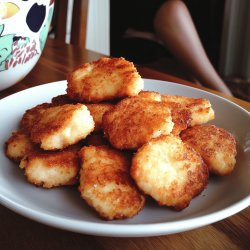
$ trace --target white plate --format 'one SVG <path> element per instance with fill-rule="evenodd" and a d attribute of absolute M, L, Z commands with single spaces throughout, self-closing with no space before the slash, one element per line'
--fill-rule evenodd
<path fill-rule="evenodd" d="M 12 95 L 0 101 L 0 143 L 1 147 L 0 156 L 0 201 L 3 205 L 20 214 L 45 224 L 72 231 L 94 235 L 124 237 L 153 236 L 171 234 L 197 228 L 226 218 L 242 210 L 250 205 L 250 173 L 249 169 L 250 159 L 250 117 L 249 112 L 229 101 L 220 97 L 194 88 L 167 82 L 145 79 L 145 89 L 167 93 L 187 96 L 208 98 L 211 102 L 216 114 L 216 118 L 213 123 L 226 129 L 235 135 L 238 146 L 237 165 L 236 169 L 230 176 L 221 178 L 210 178 L 209 185 L 203 193 L 192 201 L 189 207 L 179 213 L 164 207 L 159 207 L 153 202 L 149 202 L 143 210 L 138 215 L 131 219 L 107 222 L 100 219 L 81 199 L 76 188 L 69 187 L 46 190 L 33 186 L 26 181 L 21 169 L 6 158 L 4 154 L 4 144 L 13 130 L 17 128 L 19 121 L 25 110 L 43 102 L 48 101 L 54 96 L 65 93 L 66 81 L 57 82 L 39 86 Z"/>

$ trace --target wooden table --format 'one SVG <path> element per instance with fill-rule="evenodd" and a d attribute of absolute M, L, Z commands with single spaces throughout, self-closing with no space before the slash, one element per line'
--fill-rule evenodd
<path fill-rule="evenodd" d="M 30 220 L 18 215 L 4 207 L 0 205 L 0 249 L 4 250 L 7 249 L 97 249 L 197 249 L 249 249 L 250 245 L 250 207 L 237 214 L 217 223 L 182 233 L 158 237 L 132 238 L 119 238 L 92 236 L 75 233 L 53 228 Z M 81 63 L 98 59 L 101 55 L 96 53 L 84 50 L 53 40 L 48 40 L 44 52 L 37 65 L 28 76 L 19 83 L 8 89 L 0 92 L 0 98 L 4 97 L 27 88 L 41 84 L 65 79 L 68 72 Z M 143 67 L 137 67 L 143 78 L 148 78 L 172 81 L 191 86 L 202 88 L 194 84 L 167 74 Z M 250 112 L 250 103 L 235 98 L 225 97 L 242 106 Z M 207 89 L 205 90 L 221 95 L 218 92 Z"/>

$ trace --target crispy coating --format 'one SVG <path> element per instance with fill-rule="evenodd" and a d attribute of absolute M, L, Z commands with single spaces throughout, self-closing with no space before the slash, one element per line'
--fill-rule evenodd
<path fill-rule="evenodd" d="M 203 124 L 209 121 L 214 119 L 215 116 L 214 111 L 209 100 L 202 98 L 192 98 L 183 96 L 169 95 L 162 95 L 162 99 L 161 97 L 162 102 L 165 102 L 173 104 L 174 103 L 180 107 L 184 107 L 189 109 L 191 112 L 191 121 L 190 126 L 193 126 Z"/>
<path fill-rule="evenodd" d="M 90 113 L 86 106 L 82 104 L 64 104 L 66 105 L 50 107 L 43 111 L 40 115 L 35 124 L 31 128 L 31 140 L 34 142 L 39 144 L 42 149 L 47 150 L 51 150 L 62 149 L 70 145 L 74 144 L 83 139 L 94 130 L 94 123 L 93 118 Z"/>
<path fill-rule="evenodd" d="M 103 57 L 98 60 L 90 63 L 86 63 L 79 67 L 69 74 L 67 79 L 68 83 L 67 88 L 67 93 L 70 98 L 74 100 L 85 102 L 93 103 L 131 96 L 137 95 L 143 88 L 144 84 L 142 79 L 136 69 L 133 63 L 128 61 L 123 58 L 113 58 Z"/>
<path fill-rule="evenodd" d="M 117 104 L 111 111 L 105 113 L 103 117 L 103 126 L 104 132 L 110 142 L 112 146 L 118 149 L 130 149 L 132 150 L 137 149 L 152 138 L 162 135 L 170 134 L 172 130 L 174 125 L 172 121 L 171 111 L 166 104 L 162 103 L 153 101 L 141 100 L 132 97 L 124 99 Z"/>
<path fill-rule="evenodd" d="M 90 113 L 92 116 L 94 120 L 95 125 L 94 132 L 102 131 L 103 130 L 102 119 L 104 113 L 110 110 L 114 107 L 114 104 L 108 103 L 97 103 L 95 104 L 86 104 L 87 108 L 89 109 Z"/>
<path fill-rule="evenodd" d="M 44 151 L 32 152 L 22 159 L 20 163 L 20 167 L 24 169 L 25 175 L 28 181 L 36 186 L 40 186 L 44 188 L 50 188 L 69 185 L 73 185 L 79 182 L 79 173 L 80 165 L 79 163 L 78 152 L 81 147 L 75 146 L 67 148 L 61 151 Z"/>
<path fill-rule="evenodd" d="M 144 196 L 140 193 L 129 175 L 129 168 L 131 163 L 131 159 L 123 153 L 105 146 L 90 146 L 88 147 L 83 147 L 79 153 L 82 163 L 80 174 L 80 184 L 79 189 L 82 198 L 86 201 L 88 205 L 92 207 L 97 211 L 101 218 L 108 220 L 128 218 L 132 217 L 138 213 L 144 206 L 145 200 Z"/>
<path fill-rule="evenodd" d="M 32 128 L 37 122 L 44 111 L 48 109 L 48 108 L 52 106 L 52 104 L 50 103 L 44 103 L 37 105 L 30 109 L 26 110 L 22 118 L 20 123 L 20 127 L 28 133 L 29 133 Z"/>
<path fill-rule="evenodd" d="M 161 205 L 173 207 L 178 210 L 181 210 L 187 207 L 192 199 L 194 197 L 201 193 L 207 185 L 208 179 L 208 170 L 200 155 L 191 147 L 187 144 L 182 142 L 179 137 L 172 135 L 166 135 L 168 136 L 163 136 L 153 139 L 139 149 L 132 160 L 132 164 L 130 173 L 140 189 L 146 194 L 150 195 L 154 199 Z"/>
<path fill-rule="evenodd" d="M 102 117 L 105 112 L 110 110 L 113 108 L 114 104 L 112 103 L 102 102 L 104 103 L 89 103 L 85 104 L 89 110 L 94 120 L 95 126 L 94 131 L 97 132 L 102 130 Z M 55 107 L 57 105 L 72 104 L 77 103 L 77 102 L 70 99 L 68 95 L 64 94 L 65 95 L 60 95 L 53 98 L 52 99 L 52 103 Z"/>
<path fill-rule="evenodd" d="M 21 160 L 21 159 L 34 150 L 38 149 L 37 148 L 35 144 L 31 142 L 31 141 L 28 135 L 23 130 L 19 130 L 14 132 L 13 132 L 8 140 L 7 140 L 5 149 L 5 153 L 8 158 L 15 162 L 19 163 Z"/>
<path fill-rule="evenodd" d="M 161 100 L 161 94 L 157 92 L 153 91 L 140 91 L 140 92 L 137 97 L 140 98 L 144 99 L 145 100 L 152 101 L 156 101 L 160 102 Z"/>
<path fill-rule="evenodd" d="M 171 111 L 172 120 L 174 124 L 174 125 L 173 129 L 171 133 L 175 135 L 178 135 L 184 130 L 191 126 L 192 118 L 192 113 L 190 109 L 184 107 L 180 108 L 179 107 L 175 108 L 170 105 Z"/>
<path fill-rule="evenodd" d="M 237 155 L 236 146 L 236 142 L 234 136 L 224 129 L 223 128 L 219 128 L 214 125 L 197 125 L 182 132 L 181 135 L 182 140 L 189 144 L 198 152 L 199 152 L 208 167 L 210 172 L 222 176 L 230 174 L 234 170 L 236 161 L 236 153 Z"/>
<path fill-rule="evenodd" d="M 171 108 L 171 114 L 174 125 L 173 129 L 171 133 L 175 135 L 179 135 L 181 131 L 191 126 L 192 118 L 192 113 L 190 109 L 181 104 L 176 101 L 170 101 L 172 100 L 167 101 L 164 98 L 160 93 L 152 91 L 141 91 L 138 96 L 137 96 L 133 98 L 137 98 L 146 100 L 151 101 L 162 102 L 163 99 L 166 106 L 167 104 L 170 110 Z"/>

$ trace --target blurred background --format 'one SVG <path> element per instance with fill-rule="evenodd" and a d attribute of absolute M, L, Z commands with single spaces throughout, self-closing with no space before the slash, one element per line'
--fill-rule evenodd
<path fill-rule="evenodd" d="M 185 79 L 190 81 L 189 75 L 181 65 L 174 58 L 164 46 L 150 39 L 140 39 L 124 37 L 122 40 L 115 39 L 117 27 L 119 29 L 119 15 L 117 9 L 117 4 L 113 4 L 111 0 L 57 0 L 50 35 L 51 38 L 60 39 L 64 40 L 68 43 L 73 43 L 91 50 L 110 56 L 122 56 L 135 63 L 147 66 Z M 210 60 L 219 74 L 226 83 L 235 96 L 245 100 L 250 101 L 250 0 L 189 0 L 185 2 L 190 12 L 203 45 Z M 138 16 L 143 14 L 143 6 L 139 6 Z"/>

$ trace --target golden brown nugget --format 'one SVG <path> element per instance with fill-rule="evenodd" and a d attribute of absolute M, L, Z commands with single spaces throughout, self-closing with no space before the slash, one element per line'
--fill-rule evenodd
<path fill-rule="evenodd" d="M 181 210 L 187 207 L 192 199 L 193 198 L 202 192 L 207 185 L 208 179 L 208 170 L 200 155 L 190 146 L 187 144 L 182 142 L 179 137 L 172 135 L 163 136 L 153 139 L 139 149 L 132 160 L 132 164 L 130 173 L 140 190 L 149 195 L 161 205 L 173 207 L 178 210 Z"/>
<path fill-rule="evenodd" d="M 185 106 L 180 104 L 176 102 L 165 101 L 164 103 L 171 109 L 171 114 L 174 125 L 173 129 L 171 133 L 177 135 L 179 135 L 181 131 L 191 126 L 192 118 L 192 113 L 190 109 L 185 107 Z M 152 91 L 141 91 L 138 96 L 133 97 L 133 98 L 137 98 L 145 100 L 152 101 L 161 102 L 162 100 L 162 96 L 160 93 Z"/>
<path fill-rule="evenodd" d="M 192 113 L 190 110 L 190 109 L 183 107 L 185 108 L 178 108 L 180 107 L 175 108 L 170 105 L 172 120 L 174 124 L 174 125 L 173 129 L 171 133 L 175 135 L 178 135 L 184 130 L 191 126 L 192 118 Z"/>
<path fill-rule="evenodd" d="M 19 130 L 14 132 L 13 132 L 8 140 L 7 139 L 5 150 L 6 150 L 5 153 L 7 157 L 13 161 L 20 163 L 21 159 L 34 150 L 38 149 L 37 148 L 35 144 L 31 142 L 31 141 L 28 135 L 23 130 Z"/>
<path fill-rule="evenodd" d="M 103 130 L 102 119 L 104 113 L 110 110 L 114 107 L 114 104 L 108 103 L 97 103 L 95 104 L 86 104 L 87 108 L 89 109 L 90 113 L 92 116 L 94 120 L 95 125 L 94 132 L 102 131 Z"/>
<path fill-rule="evenodd" d="M 128 149 L 132 150 L 137 149 L 152 138 L 162 135 L 170 134 L 173 128 L 174 124 L 172 121 L 171 112 L 167 105 L 163 103 L 151 101 L 141 100 L 132 97 L 124 99 L 117 104 L 112 110 L 105 113 L 103 117 L 103 127 L 105 135 L 108 139 L 113 147 L 120 149 Z"/>
<path fill-rule="evenodd" d="M 94 131 L 97 132 L 102 130 L 102 117 L 105 112 L 108 111 L 113 108 L 114 104 L 105 102 L 106 103 L 89 103 L 85 104 L 89 110 L 94 120 L 95 126 Z M 53 98 L 52 99 L 52 104 L 56 106 L 56 105 L 73 104 L 78 102 L 72 100 L 67 96 L 69 95 L 63 94 L 65 95 L 60 95 Z"/>
<path fill-rule="evenodd" d="M 93 118 L 90 113 L 86 106 L 82 104 L 67 104 L 60 106 L 50 107 L 40 114 L 39 119 L 33 125 L 31 129 L 31 140 L 34 142 L 39 144 L 42 149 L 47 150 L 51 150 L 62 149 L 68 146 L 76 143 L 83 139 L 94 130 L 94 123 Z"/>
<path fill-rule="evenodd" d="M 191 112 L 191 122 L 190 126 L 193 126 L 203 124 L 209 121 L 214 119 L 215 116 L 214 111 L 209 100 L 202 98 L 192 98 L 183 96 L 171 95 L 162 95 L 162 102 L 173 103 L 171 104 L 175 103 L 180 106 L 178 107 L 183 107 L 188 108 Z"/>
<path fill-rule="evenodd" d="M 62 186 L 73 185 L 79 182 L 79 172 L 80 166 L 79 162 L 78 153 L 80 147 L 74 146 L 61 151 L 53 151 L 33 152 L 24 157 L 20 163 L 20 168 L 24 168 L 25 175 L 28 181 L 36 186 L 40 186 L 44 188 L 50 188 Z"/>
<path fill-rule="evenodd" d="M 128 61 L 123 58 L 113 58 L 103 57 L 99 59 L 99 60 L 84 64 L 73 71 L 69 75 L 67 79 L 68 83 L 67 88 L 67 94 L 71 99 L 83 102 L 89 102 L 94 103 L 99 102 L 132 96 L 136 95 L 143 89 L 144 85 L 143 81 L 136 69 L 133 63 Z"/>
<path fill-rule="evenodd" d="M 230 174 L 234 170 L 236 162 L 236 156 L 237 152 L 236 147 L 236 142 L 234 136 L 224 129 L 223 128 L 219 128 L 214 125 L 198 125 L 183 131 L 181 134 L 181 139 L 192 146 L 197 152 L 199 152 L 208 167 L 210 172 L 222 176 Z"/>
<path fill-rule="evenodd" d="M 144 99 L 150 101 L 156 101 L 160 102 L 161 100 L 161 94 L 159 92 L 151 91 L 140 91 L 140 93 L 136 97 Z"/>
<path fill-rule="evenodd" d="M 108 220 L 128 218 L 135 216 L 144 206 L 145 200 L 144 196 L 139 192 L 129 174 L 129 170 L 131 162 L 131 158 L 127 156 L 123 153 L 105 146 L 91 146 L 87 147 L 83 147 L 79 153 L 82 163 L 80 173 L 80 184 L 79 189 L 81 196 L 87 203 L 90 206 L 97 211 L 101 218 Z"/>
<path fill-rule="evenodd" d="M 31 128 L 35 125 L 40 118 L 41 114 L 50 107 L 53 105 L 50 103 L 41 103 L 43 104 L 36 105 L 36 106 L 25 111 L 25 112 L 22 118 L 20 123 L 20 127 L 26 131 L 28 133 L 30 133 Z"/>

